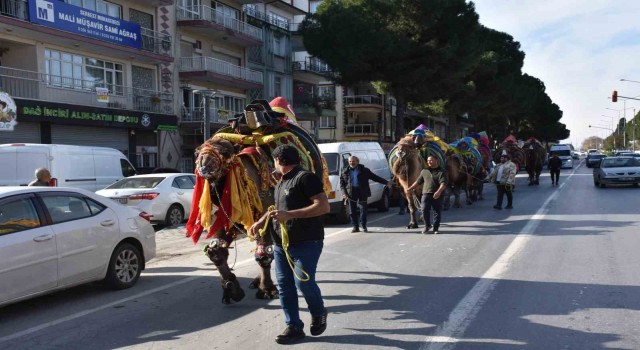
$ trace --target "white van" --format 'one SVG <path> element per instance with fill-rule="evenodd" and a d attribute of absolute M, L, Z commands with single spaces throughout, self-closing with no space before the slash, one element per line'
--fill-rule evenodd
<path fill-rule="evenodd" d="M 552 145 L 549 151 L 549 160 L 553 154 L 557 154 L 562 161 L 562 168 L 573 168 L 573 161 L 571 156 L 572 150 L 570 146 L 562 144 Z"/>
<path fill-rule="evenodd" d="M 104 188 L 121 179 L 135 174 L 135 170 L 123 153 L 115 149 L 103 147 L 63 145 L 53 144 L 25 144 L 0 144 L 0 186 L 25 186 L 35 179 L 34 173 L 37 168 L 44 167 L 50 170 L 52 176 L 57 182 L 57 186 L 66 187 L 82 188 L 94 192 Z"/>
<path fill-rule="evenodd" d="M 377 175 L 385 179 L 391 179 L 391 172 L 388 165 L 387 159 L 380 145 L 376 142 L 340 142 L 338 143 L 331 143 L 317 144 L 320 150 L 327 162 L 329 171 L 329 176 L 332 187 L 332 191 L 329 196 L 331 210 L 330 214 L 337 216 L 338 222 L 343 223 L 348 223 L 350 219 L 350 215 L 348 205 L 344 205 L 342 198 L 343 194 L 340 188 L 340 176 L 342 172 L 348 165 L 348 158 L 353 155 L 359 158 L 360 163 L 368 168 Z M 377 206 L 380 211 L 389 211 L 389 205 L 390 189 L 386 186 L 370 180 L 371 195 L 368 200 L 368 204 Z"/>

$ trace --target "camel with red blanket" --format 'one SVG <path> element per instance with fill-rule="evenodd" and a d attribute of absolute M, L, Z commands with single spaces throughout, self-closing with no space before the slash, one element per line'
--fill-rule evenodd
<path fill-rule="evenodd" d="M 327 166 L 317 146 L 306 132 L 295 123 L 295 118 L 288 104 L 282 107 L 283 98 L 276 98 L 270 105 L 263 101 L 256 101 L 245 108 L 245 112 L 235 116 L 231 126 L 222 129 L 198 148 L 196 162 L 196 184 L 192 201 L 192 210 L 187 226 L 187 235 L 196 243 L 206 229 L 206 239 L 212 239 L 203 250 L 216 266 L 220 274 L 223 291 L 222 302 L 228 304 L 242 300 L 245 294 L 227 262 L 230 247 L 238 235 L 248 230 L 274 203 L 273 189 L 276 181 L 272 174 L 273 164 L 270 154 L 279 144 L 289 144 L 295 146 L 301 155 L 301 166 L 319 176 L 325 185 L 325 191 L 330 191 Z M 258 237 L 250 237 L 256 240 L 255 259 L 261 270 L 250 286 L 257 288 L 256 297 L 260 299 L 274 299 L 278 297 L 278 291 L 271 278 L 270 269 L 273 258 L 273 245 L 269 230 L 262 230 Z"/>

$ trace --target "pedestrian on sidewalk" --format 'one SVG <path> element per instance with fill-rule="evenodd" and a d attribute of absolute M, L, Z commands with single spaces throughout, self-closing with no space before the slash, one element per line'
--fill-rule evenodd
<path fill-rule="evenodd" d="M 420 174 L 415 183 L 408 188 L 408 191 L 412 191 L 422 184 L 422 194 L 421 207 L 422 213 L 425 223 L 425 227 L 421 233 L 427 234 L 431 228 L 431 212 L 433 209 L 433 234 L 438 234 L 441 221 L 441 216 L 443 200 L 442 193 L 445 191 L 447 183 L 447 175 L 445 170 L 441 168 L 437 159 L 430 155 L 427 160 L 428 169 L 423 169 Z"/>
<path fill-rule="evenodd" d="M 562 165 L 562 161 L 555 152 L 554 154 L 553 152 L 551 159 L 549 159 L 548 166 L 549 166 L 552 183 L 552 187 L 554 185 L 559 185 L 559 178 L 560 172 Z"/>
<path fill-rule="evenodd" d="M 504 209 L 513 209 L 513 195 L 512 193 L 515 186 L 515 177 L 517 172 L 515 164 L 511 162 L 509 154 L 504 150 L 500 158 L 500 163 L 494 169 L 490 176 L 490 182 L 496 184 L 497 190 L 497 202 L 494 208 L 500 210 L 501 210 L 504 196 L 506 193 L 507 199 L 507 205 Z"/>
<path fill-rule="evenodd" d="M 34 175 L 36 179 L 29 183 L 28 186 L 35 186 L 48 187 L 50 186 L 50 182 L 52 177 L 49 170 L 46 168 L 37 168 Z"/>
<path fill-rule="evenodd" d="M 373 173 L 370 169 L 359 163 L 359 158 L 351 155 L 348 159 L 349 167 L 344 169 L 340 177 L 340 185 L 343 195 L 343 201 L 348 201 L 351 214 L 351 220 L 353 227 L 352 232 L 359 232 L 359 225 L 362 226 L 364 232 L 368 232 L 367 225 L 367 200 L 371 195 L 371 191 L 369 185 L 369 179 L 391 187 L 391 181 L 383 178 Z"/>
<path fill-rule="evenodd" d="M 324 232 L 322 216 L 330 211 L 330 206 L 321 181 L 316 175 L 300 168 L 300 157 L 297 149 L 289 145 L 280 145 L 272 153 L 276 168 L 282 176 L 274 191 L 276 210 L 269 212 L 249 229 L 254 234 L 258 234 L 259 228 L 263 227 L 267 216 L 272 218 L 273 229 L 275 271 L 279 290 L 279 296 L 287 327 L 275 340 L 278 344 L 291 344 L 305 338 L 304 325 L 299 316 L 298 289 L 304 297 L 311 315 L 310 333 L 314 336 L 322 334 L 327 328 L 327 313 L 320 289 L 315 280 L 317 265 L 323 248 Z M 287 240 L 289 244 L 286 253 L 282 243 Z M 287 253 L 294 265 L 295 273 L 289 264 Z M 304 281 L 300 281 L 300 276 L 307 277 Z"/>

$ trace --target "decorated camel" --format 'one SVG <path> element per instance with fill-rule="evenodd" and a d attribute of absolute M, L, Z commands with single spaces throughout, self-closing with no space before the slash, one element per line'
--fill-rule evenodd
<path fill-rule="evenodd" d="M 519 147 L 516 138 L 512 135 L 508 135 L 502 143 L 493 153 L 493 159 L 496 164 L 500 164 L 500 157 L 504 150 L 509 155 L 511 160 L 516 166 L 516 170 L 519 171 L 525 166 L 526 162 L 526 156 L 523 150 Z"/>
<path fill-rule="evenodd" d="M 544 160 L 546 155 L 546 151 L 544 147 L 540 141 L 533 137 L 531 137 L 524 143 L 522 148 L 525 154 L 525 158 L 526 168 L 529 178 L 528 186 L 535 185 L 539 185 L 539 178 L 543 168 Z"/>
<path fill-rule="evenodd" d="M 421 188 L 410 191 L 408 189 L 417 179 L 422 169 L 427 168 L 426 159 L 430 156 L 437 158 L 441 167 L 446 167 L 446 158 L 445 153 L 448 148 L 447 144 L 429 130 L 424 125 L 420 125 L 397 143 L 389 154 L 389 166 L 394 176 L 398 181 L 403 190 L 408 203 L 410 215 L 410 221 L 406 228 L 418 228 L 417 218 L 416 214 L 420 208 Z"/>
<path fill-rule="evenodd" d="M 478 140 L 481 136 L 477 133 L 478 139 L 470 135 L 454 142 L 450 143 L 449 154 L 447 161 L 450 181 L 449 187 L 451 191 L 456 197 L 456 204 L 459 208 L 459 191 L 464 190 L 467 197 L 467 204 L 482 198 L 482 194 L 484 178 L 487 176 L 487 162 L 480 150 Z M 448 207 L 447 203 L 448 198 L 445 198 L 445 208 Z"/>
<path fill-rule="evenodd" d="M 245 294 L 228 264 L 229 249 L 239 233 L 243 233 L 261 217 L 274 202 L 273 191 L 276 181 L 272 174 L 273 166 L 270 154 L 280 144 L 289 144 L 296 147 L 301 156 L 301 166 L 321 178 L 328 193 L 331 189 L 326 163 L 317 146 L 306 132 L 295 123 L 295 115 L 286 101 L 280 97 L 270 102 L 258 100 L 247 106 L 242 114 L 236 115 L 231 125 L 221 129 L 196 150 L 196 182 L 191 207 L 191 213 L 187 226 L 187 234 L 196 244 L 206 229 L 206 239 L 212 239 L 203 250 L 219 271 L 223 290 L 222 303 L 229 304 L 242 300 Z M 278 297 L 278 291 L 271 278 L 270 269 L 273 258 L 273 243 L 268 231 L 262 231 L 256 239 L 255 259 L 261 271 L 249 287 L 257 288 L 256 297 L 260 299 L 274 299 Z"/>

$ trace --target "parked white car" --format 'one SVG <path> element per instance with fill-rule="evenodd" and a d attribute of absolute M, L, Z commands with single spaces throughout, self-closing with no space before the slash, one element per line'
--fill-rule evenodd
<path fill-rule="evenodd" d="M 93 281 L 103 280 L 112 289 L 125 289 L 135 285 L 146 263 L 156 255 L 155 231 L 141 212 L 120 205 L 83 189 L 55 187 L 0 187 L 0 306 L 46 293 Z"/>
<path fill-rule="evenodd" d="M 149 214 L 152 223 L 162 223 L 173 227 L 183 222 L 190 212 L 193 189 L 195 182 L 195 175 L 187 173 L 162 173 L 131 176 L 114 183 L 102 190 L 95 192 L 99 195 L 110 198 L 122 204 L 136 208 Z"/>

